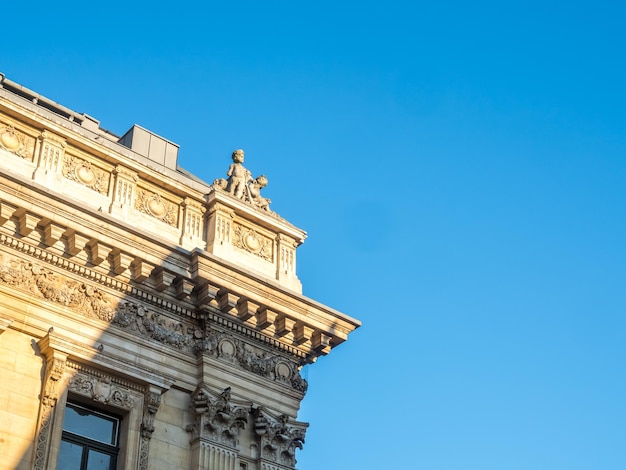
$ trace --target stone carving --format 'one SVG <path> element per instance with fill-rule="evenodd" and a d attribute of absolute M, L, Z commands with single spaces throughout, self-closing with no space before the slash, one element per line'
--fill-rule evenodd
<path fill-rule="evenodd" d="M 125 329 L 136 332 L 155 340 L 185 352 L 190 352 L 193 348 L 195 339 L 201 335 L 200 330 L 197 330 L 190 326 L 186 327 L 182 322 L 176 321 L 133 302 L 125 301 L 121 301 L 116 310 L 112 322 L 113 324 Z"/>
<path fill-rule="evenodd" d="M 201 331 L 164 316 L 133 302 L 123 301 L 116 305 L 114 299 L 97 288 L 55 273 L 36 264 L 13 258 L 0 254 L 0 282 L 73 309 L 88 317 L 110 322 L 118 327 L 139 333 L 152 339 L 185 352 L 191 352 L 195 346 L 194 342 L 202 335 Z"/>
<path fill-rule="evenodd" d="M 232 154 L 233 163 L 229 167 L 227 171 L 228 179 L 219 178 L 215 180 L 213 184 L 214 188 L 227 191 L 236 198 L 246 201 L 257 208 L 269 212 L 270 199 L 262 197 L 260 192 L 262 188 L 266 187 L 268 183 L 267 179 L 263 174 L 253 179 L 251 172 L 243 166 L 244 156 L 244 151 L 241 149 L 237 149 Z"/>
<path fill-rule="evenodd" d="M 79 183 L 93 190 L 102 194 L 107 194 L 108 188 L 108 174 L 86 161 L 77 157 L 66 155 L 63 162 L 62 174 L 66 178 Z"/>
<path fill-rule="evenodd" d="M 238 438 L 240 430 L 245 428 L 249 413 L 247 409 L 230 403 L 231 399 L 230 386 L 220 394 L 216 395 L 202 388 L 197 389 L 192 396 L 192 409 L 195 415 L 194 423 L 187 427 L 187 431 L 192 433 L 192 439 L 203 438 L 222 445 L 236 449 L 238 445 Z"/>
<path fill-rule="evenodd" d="M 267 178 L 262 174 L 255 179 L 250 182 L 249 187 L 249 191 L 252 203 L 259 208 L 266 211 L 269 211 L 269 204 L 271 204 L 271 199 L 262 197 L 260 193 L 261 189 L 267 186 L 268 182 Z"/>
<path fill-rule="evenodd" d="M 135 198 L 136 189 L 136 185 L 138 178 L 138 174 L 126 168 L 121 165 L 117 165 L 113 172 L 115 176 L 115 190 L 114 188 L 112 207 L 121 208 L 126 208 L 131 207 Z"/>
<path fill-rule="evenodd" d="M 285 384 L 305 394 L 308 387 L 307 381 L 301 377 L 299 370 L 293 363 L 283 358 L 254 347 L 228 334 L 210 330 L 204 339 L 196 344 L 196 352 L 204 353 L 222 360 L 236 364 L 248 371 L 274 381 Z"/>
<path fill-rule="evenodd" d="M 13 126 L 9 125 L 0 125 L 0 148 L 8 151 L 22 158 L 31 160 L 34 153 L 34 146 L 35 140 L 15 130 Z"/>
<path fill-rule="evenodd" d="M 138 189 L 135 204 L 135 208 L 141 212 L 149 215 L 169 225 L 176 227 L 178 220 L 178 207 L 172 203 L 166 200 L 156 193 L 151 193 L 148 191 L 142 189 Z"/>
<path fill-rule="evenodd" d="M 128 391 L 117 384 L 113 383 L 110 377 L 98 377 L 77 375 L 70 380 L 69 386 L 69 390 L 78 394 L 91 398 L 95 401 L 124 409 L 130 409 L 135 406 L 135 402 Z"/>
<path fill-rule="evenodd" d="M 232 158 L 233 162 L 230 166 L 227 172 L 227 176 L 229 176 L 227 190 L 231 194 L 240 199 L 244 199 L 244 194 L 248 192 L 248 184 L 251 179 L 251 173 L 243 166 L 244 156 L 244 152 L 241 148 L 232 152 Z"/>
<path fill-rule="evenodd" d="M 36 444 L 34 450 L 34 460 L 33 469 L 40 470 L 47 468 L 46 462 L 48 455 L 48 450 L 50 442 L 51 424 L 53 420 L 55 407 L 61 391 L 60 385 L 67 367 L 66 356 L 55 352 L 51 347 L 43 346 L 42 352 L 46 358 L 46 370 L 41 399 L 37 438 Z M 49 329 L 48 336 L 53 332 L 53 328 Z"/>
<path fill-rule="evenodd" d="M 260 454 L 261 459 L 267 460 L 292 468 L 296 465 L 295 455 L 296 449 L 302 449 L 304 444 L 307 425 L 305 423 L 291 422 L 288 416 L 283 414 L 276 418 L 267 413 L 260 407 L 254 410 L 254 430 L 260 441 Z"/>
<path fill-rule="evenodd" d="M 150 440 L 155 429 L 154 426 L 154 418 L 160 406 L 161 400 L 161 393 L 153 390 L 149 390 L 145 392 L 144 399 L 144 412 L 141 427 L 141 437 L 139 470 L 148 470 L 148 461 Z"/>
<path fill-rule="evenodd" d="M 31 262 L 7 257 L 0 253 L 0 282 L 28 292 L 54 302 L 79 311 L 87 317 L 98 318 L 105 321 L 112 321 L 115 312 L 110 297 L 98 289 L 85 283 L 62 276 Z"/>
<path fill-rule="evenodd" d="M 39 160 L 38 165 L 38 170 L 46 172 L 58 173 L 65 153 L 66 141 L 60 137 L 50 134 L 44 129 L 38 137 L 40 144 Z"/>
<path fill-rule="evenodd" d="M 240 224 L 235 223 L 233 224 L 234 236 L 233 245 L 238 248 L 242 249 L 254 254 L 267 261 L 272 262 L 272 241 L 268 238 L 259 234 L 254 230 L 246 227 Z"/>

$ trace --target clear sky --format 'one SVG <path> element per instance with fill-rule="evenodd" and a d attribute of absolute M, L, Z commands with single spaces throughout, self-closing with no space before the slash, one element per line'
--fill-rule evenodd
<path fill-rule="evenodd" d="M 93 2 L 60 2 L 9 2 L 2 5 L 0 69 L 7 77 L 70 108 L 100 119 L 102 126 L 120 135 L 136 123 L 180 145 L 179 165 L 207 181 L 224 176 L 233 149 L 244 148 L 247 168 L 270 179 L 264 195 L 273 199 L 272 209 L 310 234 L 298 253 L 298 272 L 306 295 L 364 322 L 345 344 L 306 369 L 310 385 L 299 419 L 312 422 L 298 465 L 299 470 L 390 469 L 449 470 L 626 470 L 626 112 L 626 12 L 621 2 L 570 1 L 458 2 L 383 1 Z"/>

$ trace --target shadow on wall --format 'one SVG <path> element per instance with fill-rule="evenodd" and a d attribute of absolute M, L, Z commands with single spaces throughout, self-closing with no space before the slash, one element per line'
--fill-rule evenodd
<path fill-rule="evenodd" d="M 0 411 L 7 426 L 0 444 L 1 468 L 38 470 L 81 468 L 81 461 L 98 461 L 97 468 L 128 468 L 147 469 L 150 443 L 154 430 L 154 419 L 163 395 L 175 381 L 171 355 L 187 356 L 179 364 L 179 368 L 196 367 L 196 357 L 192 353 L 195 342 L 202 334 L 201 325 L 159 313 L 175 305 L 151 305 L 149 301 L 139 301 L 137 297 L 149 299 L 149 290 L 136 285 L 131 288 L 134 295 L 119 295 L 125 285 L 113 271 L 105 274 L 92 263 L 92 252 L 88 249 L 83 263 L 71 256 L 52 254 L 57 250 L 67 251 L 67 240 L 61 239 L 52 247 L 35 243 L 36 238 L 44 239 L 40 224 L 26 236 L 15 233 L 8 235 L 9 223 L 4 225 L 0 248 L 0 295 L 4 311 L 0 341 L 0 353 L 4 358 L 7 376 L 0 388 L 0 399 L 5 397 L 8 405 Z M 188 394 L 179 393 L 180 417 L 190 422 Z M 172 438 L 188 445 L 190 436 L 182 422 L 177 425 Z M 145 347 L 146 342 L 133 339 L 136 335 L 155 340 L 150 348 Z M 158 372 L 148 366 L 150 362 L 162 364 Z"/>

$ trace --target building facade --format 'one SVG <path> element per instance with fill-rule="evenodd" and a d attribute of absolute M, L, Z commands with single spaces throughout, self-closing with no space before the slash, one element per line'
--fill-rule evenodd
<path fill-rule="evenodd" d="M 296 450 L 302 449 L 308 424 L 297 420 L 298 409 L 308 387 L 300 368 L 327 353 L 360 325 L 358 321 L 304 296 L 296 272 L 296 250 L 307 234 L 272 212 L 260 190 L 268 183 L 264 176 L 254 178 L 244 165 L 243 151 L 233 151 L 232 162 L 225 158 L 226 177 L 207 184 L 177 166 L 178 146 L 135 124 L 122 138 L 102 129 L 97 119 L 72 111 L 0 75 L 0 397 L 0 469 L 142 469 L 279 470 L 296 468 Z"/>

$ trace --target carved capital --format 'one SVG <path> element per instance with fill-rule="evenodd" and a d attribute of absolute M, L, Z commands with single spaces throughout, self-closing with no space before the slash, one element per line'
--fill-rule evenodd
<path fill-rule="evenodd" d="M 219 393 L 213 392 L 205 386 L 201 386 L 193 393 L 191 406 L 194 417 L 194 423 L 188 426 L 187 430 L 192 433 L 192 440 L 200 438 L 234 449 L 238 448 L 238 439 L 240 431 L 245 428 L 249 413 L 249 405 L 241 403 L 234 403 L 231 399 L 230 387 Z"/>
<path fill-rule="evenodd" d="M 306 430 L 308 424 L 291 420 L 287 415 L 274 416 L 261 408 L 258 408 L 253 411 L 254 419 L 254 430 L 259 442 L 260 456 L 261 460 L 269 461 L 288 468 L 293 468 L 296 462 L 295 455 L 296 449 L 302 449 L 305 439 Z"/>

